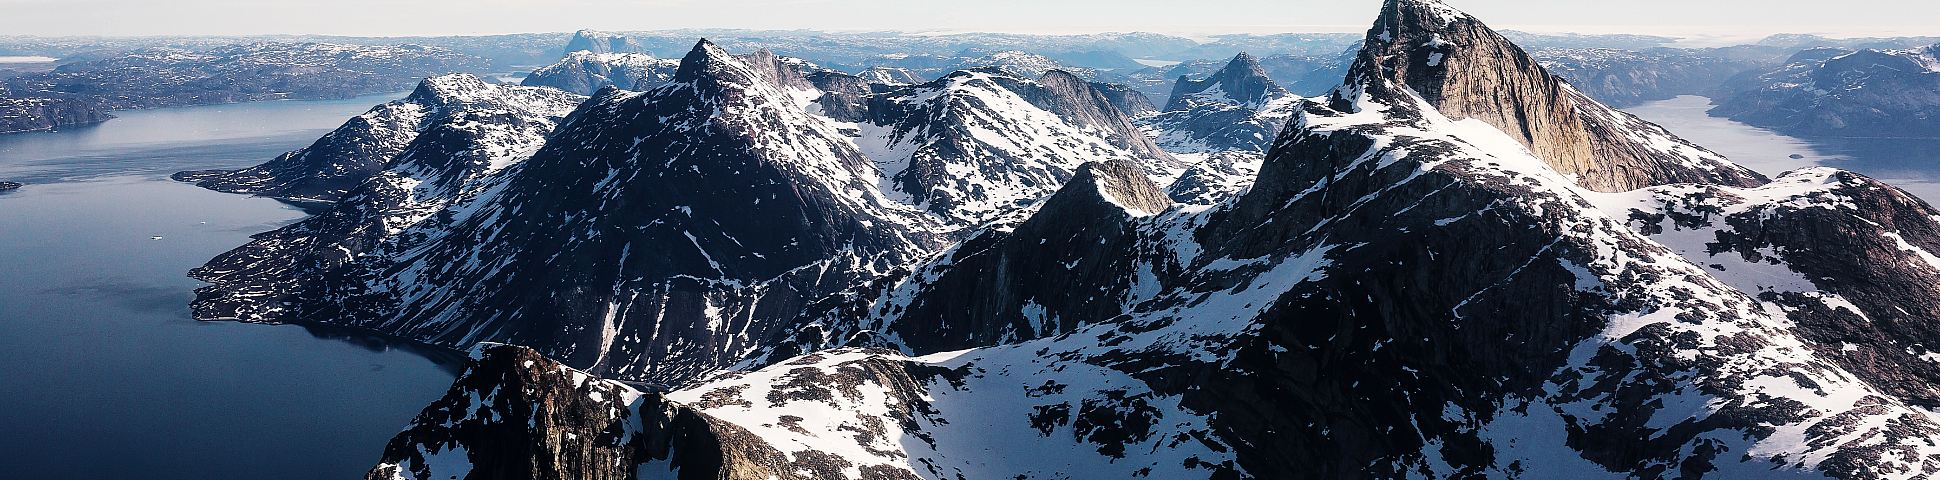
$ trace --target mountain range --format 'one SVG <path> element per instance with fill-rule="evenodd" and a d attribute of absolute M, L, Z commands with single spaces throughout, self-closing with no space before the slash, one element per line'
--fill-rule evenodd
<path fill-rule="evenodd" d="M 266 234 L 198 269 L 197 318 L 347 325 L 472 352 L 465 373 L 388 445 L 367 479 L 522 478 L 938 479 L 942 478 L 1466 478 L 1732 477 L 1925 478 L 1940 474 L 1940 352 L 1939 211 L 1895 187 L 1823 166 L 1767 177 L 1590 97 L 1483 22 L 1434 0 L 1387 0 L 1334 87 L 1304 99 L 1271 80 L 1256 56 L 1238 55 L 1208 76 L 1179 78 L 1162 108 L 1076 72 L 992 67 L 956 70 L 927 81 L 882 82 L 764 50 L 738 55 L 706 39 L 691 47 L 665 82 L 574 94 L 440 76 L 298 152 L 246 172 L 186 176 L 213 188 L 328 201 L 327 212 Z"/>
<path fill-rule="evenodd" d="M 1940 116 L 1933 115 L 1940 107 L 1940 44 L 1908 49 L 1849 49 L 1830 47 L 1810 49 L 1795 54 L 1778 66 L 1742 73 L 1720 88 L 1724 92 L 1711 114 L 1805 138 L 1927 138 L 1940 138 Z"/>
<path fill-rule="evenodd" d="M 270 43 L 266 42 L 199 49 L 155 47 L 136 50 L 107 58 L 64 63 L 50 71 L 29 73 L 0 79 L 0 134 L 44 130 L 101 122 L 112 118 L 109 111 L 285 99 L 336 99 L 405 90 L 421 78 L 443 73 L 483 71 L 484 60 L 443 49 L 416 45 L 370 46 L 318 43 Z"/>

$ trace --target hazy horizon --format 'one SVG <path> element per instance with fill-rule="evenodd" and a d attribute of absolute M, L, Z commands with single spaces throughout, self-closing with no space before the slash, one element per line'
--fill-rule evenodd
<path fill-rule="evenodd" d="M 285 0 L 254 2 L 238 0 L 183 0 L 168 2 L 129 0 L 0 0 L 0 30 L 14 36 L 209 36 L 320 35 L 377 37 L 480 35 L 568 32 L 583 29 L 630 31 L 698 29 L 795 30 L 854 32 L 1074 34 L 1118 32 L 1149 32 L 1192 37 L 1228 33 L 1355 33 L 1364 29 L 1380 6 L 1377 0 L 1349 2 L 1218 0 L 1179 7 L 1176 2 L 1152 0 L 1077 0 L 1053 3 L 1004 0 L 977 2 L 862 0 L 555 0 L 422 0 L 406 3 L 371 0 Z M 1639 0 L 1620 5 L 1579 0 L 1532 3 L 1512 0 L 1447 0 L 1449 4 L 1476 15 L 1497 28 L 1541 33 L 1642 34 L 1684 38 L 1695 43 L 1744 41 L 1780 33 L 1816 34 L 1839 37 L 1939 35 L 1940 2 L 1873 1 L 1831 9 L 1804 0 L 1691 2 L 1667 0 Z"/>

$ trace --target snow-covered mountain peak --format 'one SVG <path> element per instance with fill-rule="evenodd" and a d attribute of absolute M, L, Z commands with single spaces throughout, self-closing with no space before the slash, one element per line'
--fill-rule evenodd
<path fill-rule="evenodd" d="M 1290 96 L 1290 92 L 1271 80 L 1258 60 L 1250 54 L 1240 53 L 1225 66 L 1205 79 L 1198 80 L 1182 77 L 1176 82 L 1165 111 L 1183 111 L 1207 104 L 1231 104 L 1254 109 L 1258 109 L 1279 98 Z"/>
<path fill-rule="evenodd" d="M 422 81 L 407 98 L 407 101 L 417 102 L 429 105 L 458 104 L 474 103 L 486 98 L 493 92 L 492 85 L 470 74 L 453 74 L 428 78 Z"/>
<path fill-rule="evenodd" d="M 691 84 L 702 80 L 748 84 L 753 82 L 755 74 L 751 68 L 725 49 L 707 39 L 701 38 L 682 59 L 680 67 L 676 71 L 674 82 Z"/>
<path fill-rule="evenodd" d="M 882 94 L 869 124 L 859 126 L 857 142 L 888 176 L 889 188 L 907 196 L 906 200 L 962 226 L 974 226 L 1043 198 L 1066 182 L 1084 162 L 1123 159 L 1143 166 L 1149 172 L 1163 176 L 1175 161 L 1142 136 L 1128 118 L 1088 83 L 1071 81 L 1068 75 L 1048 74 L 1049 84 L 994 69 L 958 71 L 926 84 L 904 87 Z"/>
<path fill-rule="evenodd" d="M 1254 55 L 1242 53 L 1204 79 L 1179 78 L 1165 112 L 1140 119 L 1141 127 L 1164 149 L 1179 156 L 1192 167 L 1168 188 L 1174 198 L 1182 202 L 1206 204 L 1217 202 L 1251 183 L 1260 160 L 1293 112 L 1300 98 L 1269 79 Z"/>
<path fill-rule="evenodd" d="M 634 90 L 644 90 L 669 81 L 680 63 L 679 59 L 661 59 L 645 53 L 598 53 L 583 50 L 570 53 L 555 63 L 535 70 L 523 80 L 522 84 L 530 86 L 548 86 L 588 96 L 603 87 L 610 86 Z"/>
<path fill-rule="evenodd" d="M 469 74 L 450 74 L 425 79 L 404 101 L 434 109 L 475 108 L 514 108 L 548 116 L 563 116 L 570 112 L 570 108 L 562 109 L 559 99 L 572 96 L 533 88 L 488 83 L 477 77 Z"/>
<path fill-rule="evenodd" d="M 477 304 L 449 315 L 407 317 L 401 330 L 415 336 L 508 331 L 596 374 L 678 381 L 664 396 L 617 388 L 513 347 L 488 347 L 453 391 L 393 442 L 377 472 L 425 479 L 460 473 L 618 479 L 671 473 L 702 478 L 1581 478 L 1666 476 L 1924 478 L 1940 473 L 1937 417 L 1940 331 L 1940 211 L 1879 182 L 1826 169 L 1795 172 L 1770 183 L 1656 127 L 1584 98 L 1479 22 L 1436 2 L 1390 1 L 1345 83 L 1328 97 L 1279 103 L 1292 116 L 1269 143 L 1255 182 L 1224 200 L 1178 207 L 1151 185 L 1147 159 L 1114 144 L 1079 111 L 1110 114 L 1068 79 L 973 71 L 869 94 L 838 124 L 770 80 L 713 51 L 682 65 L 710 72 L 641 94 L 607 92 L 578 111 L 478 218 L 477 243 L 420 256 L 434 267 L 395 280 L 425 279 L 434 297 Z M 876 194 L 939 216 L 994 218 L 953 245 L 919 252 L 887 270 L 842 268 L 907 243 L 907 219 L 873 204 Z M 1179 113 L 1207 125 L 1268 122 L 1230 97 Z M 506 446 L 524 449 L 513 457 L 595 459 L 578 463 L 502 463 Z M 452 275 L 439 259 L 506 259 Z M 804 166 L 819 154 L 855 177 Z"/>

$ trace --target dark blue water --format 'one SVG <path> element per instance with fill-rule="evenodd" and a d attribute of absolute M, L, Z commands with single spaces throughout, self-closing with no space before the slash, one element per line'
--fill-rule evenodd
<path fill-rule="evenodd" d="M 1711 100 L 1698 96 L 1685 96 L 1631 108 L 1625 110 L 1666 127 L 1677 135 L 1722 154 L 1742 165 L 1771 176 L 1800 167 L 1824 165 L 1861 173 L 1897 186 L 1931 203 L 1940 200 L 1940 139 L 1803 140 L 1722 118 L 1707 116 Z M 1795 154 L 1805 158 L 1788 158 Z"/>
<path fill-rule="evenodd" d="M 0 478 L 151 479 L 269 478 L 288 479 L 357 479 L 377 458 L 385 442 L 450 384 L 453 365 L 448 356 L 374 338 L 298 327 L 195 322 L 185 308 L 198 284 L 184 272 L 259 232 L 297 220 L 303 213 L 276 201 L 210 192 L 165 179 L 176 170 L 249 166 L 310 142 L 349 117 L 399 94 L 330 102 L 280 102 L 128 112 L 103 125 L 60 132 L 0 136 L 0 179 L 28 183 L 25 188 L 0 195 Z"/>

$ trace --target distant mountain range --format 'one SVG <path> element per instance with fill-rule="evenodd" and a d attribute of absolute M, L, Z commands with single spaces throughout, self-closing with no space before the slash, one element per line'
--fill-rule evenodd
<path fill-rule="evenodd" d="M 87 38 L 0 37 L 0 54 L 48 55 L 70 64 L 112 60 L 158 48 L 203 52 L 245 48 L 249 45 L 314 43 L 392 48 L 398 45 L 421 45 L 467 57 L 459 63 L 419 70 L 417 78 L 446 73 L 523 72 L 543 69 L 533 82 L 588 95 L 604 84 L 634 89 L 642 76 L 664 79 L 675 57 L 683 55 L 693 38 L 705 36 L 737 51 L 767 50 L 885 83 L 921 83 L 952 71 L 983 66 L 1006 66 L 1027 77 L 1056 68 L 1094 81 L 1126 85 L 1155 103 L 1165 100 L 1177 77 L 1209 75 L 1239 53 L 1253 54 L 1271 79 L 1298 95 L 1323 94 L 1347 68 L 1361 36 L 1346 34 L 1219 35 L 1200 39 L 1149 33 L 1074 35 L 851 33 L 799 31 L 706 30 L 603 32 L 588 30 L 579 32 L 458 37 L 352 37 L 318 36 Z M 1716 89 L 1724 80 L 1748 71 L 1775 68 L 1790 54 L 1819 45 L 1852 48 L 1903 48 L 1936 42 L 1918 38 L 1834 39 L 1801 35 L 1774 36 L 1755 45 L 1715 49 L 1665 49 L 1677 39 L 1657 36 L 1510 33 L 1506 36 L 1531 49 L 1536 55 L 1591 96 L 1622 106 L 1689 94 L 1723 95 Z M 88 96 L 72 96 L 36 87 L 0 93 L 0 127 L 8 131 L 35 130 L 103 120 L 115 109 L 128 108 Z M 120 89 L 133 89 L 133 82 L 106 69 L 82 84 L 114 85 Z M 266 97 L 240 92 L 207 92 L 203 95 L 241 101 Z M 630 59 L 560 58 L 582 50 L 593 56 L 646 55 Z M 161 98 L 192 96 L 176 90 L 160 96 L 131 91 L 128 95 Z M 382 71 L 350 65 L 352 71 Z M 599 69 L 626 64 L 617 71 Z M 407 89 L 408 81 L 390 88 Z"/>
<path fill-rule="evenodd" d="M 103 121 L 111 117 L 108 111 L 284 99 L 337 99 L 406 89 L 421 78 L 451 72 L 484 70 L 484 60 L 438 48 L 409 45 L 386 47 L 309 43 L 259 43 L 198 50 L 158 47 L 141 49 L 104 59 L 63 63 L 51 71 L 12 76 L 0 81 L 0 133 L 42 130 Z"/>
<path fill-rule="evenodd" d="M 1719 100 L 1712 114 L 1802 137 L 1823 139 L 1910 138 L 1940 139 L 1940 43 L 1915 48 L 1887 50 L 1871 49 L 1817 48 L 1797 53 L 1777 67 L 1746 72 L 1719 88 Z"/>

